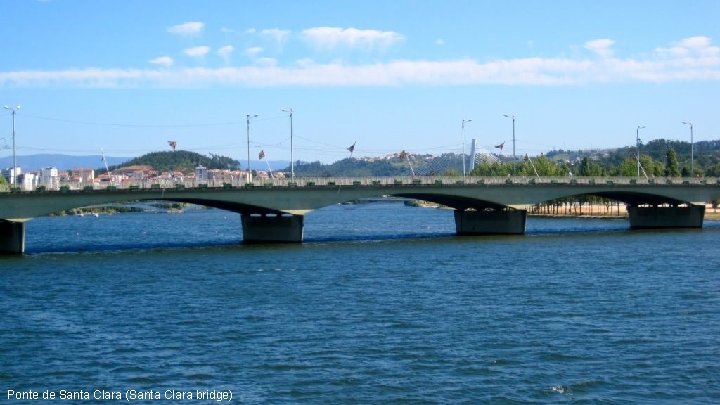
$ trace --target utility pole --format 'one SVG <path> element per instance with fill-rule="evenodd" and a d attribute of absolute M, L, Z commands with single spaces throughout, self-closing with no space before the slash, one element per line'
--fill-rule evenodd
<path fill-rule="evenodd" d="M 13 187 L 16 183 L 17 171 L 16 155 L 15 138 L 15 116 L 17 111 L 22 107 L 18 104 L 16 107 L 12 108 L 6 105 L 3 107 L 11 112 L 12 118 L 12 132 L 13 162 L 13 166 L 11 170 L 11 184 Z"/>
<path fill-rule="evenodd" d="M 692 123 L 688 121 L 689 122 L 681 122 L 685 125 L 688 125 L 690 129 L 691 145 L 691 176 L 694 177 L 694 150 L 693 129 L 693 125 Z"/>
<path fill-rule="evenodd" d="M 512 133 L 513 153 L 513 161 L 517 160 L 516 159 L 516 155 L 515 134 L 515 120 L 516 118 L 514 114 L 508 115 L 510 114 L 504 114 L 505 117 L 513 119 L 512 120 Z"/>
<path fill-rule="evenodd" d="M 465 123 L 470 121 L 471 123 L 472 119 L 463 119 L 461 125 L 462 150 L 462 165 L 463 179 L 465 178 L 466 174 L 466 170 L 465 159 L 466 161 L 465 152 L 465 142 L 464 131 Z"/>
<path fill-rule="evenodd" d="M 294 170 L 293 147 L 293 111 L 292 107 L 287 109 L 282 109 L 282 111 L 287 112 L 289 113 L 290 125 L 290 150 L 291 170 L 291 181 L 294 181 Z"/>

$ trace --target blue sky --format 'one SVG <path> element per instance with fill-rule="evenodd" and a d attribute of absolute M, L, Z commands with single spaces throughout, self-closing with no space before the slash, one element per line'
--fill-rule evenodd
<path fill-rule="evenodd" d="M 342 1 L 140 0 L 112 1 L 80 0 L 0 0 L 0 105 L 22 105 L 16 117 L 17 155 L 42 153 L 99 154 L 101 148 L 109 156 L 135 156 L 168 148 L 167 141 L 174 140 L 183 149 L 247 159 L 246 114 L 259 114 L 250 125 L 251 157 L 263 149 L 270 160 L 290 159 L 289 117 L 280 109 L 293 108 L 294 159 L 329 162 L 348 156 L 345 148 L 357 141 L 355 156 L 379 156 L 404 150 L 417 153 L 461 152 L 473 137 L 486 150 L 506 140 L 505 154 L 511 153 L 512 122 L 502 114 L 516 115 L 516 153 L 535 155 L 555 148 L 584 149 L 634 145 L 636 126 L 645 125 L 640 134 L 644 141 L 659 138 L 689 140 L 689 129 L 681 121 L 693 121 L 695 141 L 720 139 L 718 100 L 720 93 L 720 1 L 619 1 L 347 0 Z M 11 115 L 5 110 L 0 122 L 0 156 L 11 155 Z M 472 119 L 462 132 L 462 119 Z"/>

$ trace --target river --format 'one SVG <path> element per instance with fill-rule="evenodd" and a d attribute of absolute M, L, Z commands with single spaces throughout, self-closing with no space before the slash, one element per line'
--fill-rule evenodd
<path fill-rule="evenodd" d="M 314 403 L 716 403 L 720 402 L 720 222 L 706 221 L 704 230 L 629 231 L 626 220 L 529 218 L 527 235 L 495 237 L 455 237 L 451 210 L 406 207 L 401 204 L 364 204 L 328 207 L 309 214 L 305 221 L 305 243 L 297 245 L 242 246 L 239 215 L 218 210 L 190 209 L 181 214 L 151 213 L 38 218 L 27 223 L 27 255 L 0 257 L 0 391 L 3 401 L 34 395 L 93 400 L 98 394 L 150 403 L 179 401 L 180 395 L 207 403 L 222 395 L 232 395 L 232 402 L 253 404 Z"/>

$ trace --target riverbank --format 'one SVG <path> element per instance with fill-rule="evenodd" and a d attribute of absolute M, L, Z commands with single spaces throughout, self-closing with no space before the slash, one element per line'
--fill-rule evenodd
<path fill-rule="evenodd" d="M 564 217 L 581 218 L 628 218 L 627 211 L 624 204 L 607 205 L 573 205 L 555 207 L 551 206 L 540 206 L 542 207 L 533 206 L 527 207 L 528 215 L 535 217 L 560 218 Z M 705 220 L 720 220 L 720 211 L 707 204 L 705 214 Z"/>
<path fill-rule="evenodd" d="M 515 207 L 527 210 L 529 216 L 535 217 L 556 218 L 628 218 L 627 209 L 623 203 L 601 204 L 592 205 L 575 203 L 577 204 L 569 204 Z M 407 200 L 404 205 L 425 208 L 450 208 L 439 204 L 420 200 Z M 720 220 L 720 211 L 710 205 L 706 205 L 705 220 Z"/>

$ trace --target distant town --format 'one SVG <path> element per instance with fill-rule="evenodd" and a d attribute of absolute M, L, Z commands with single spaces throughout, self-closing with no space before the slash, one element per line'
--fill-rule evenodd
<path fill-rule="evenodd" d="M 0 190 L 14 189 L 21 191 L 105 188 L 109 186 L 124 188 L 132 186 L 169 188 L 177 185 L 194 186 L 206 185 L 211 187 L 252 182 L 262 184 L 270 180 L 285 180 L 292 176 L 301 177 L 448 176 L 573 176 L 716 177 L 720 177 L 720 141 L 703 141 L 692 144 L 680 141 L 654 140 L 636 147 L 582 151 L 556 150 L 537 156 L 514 156 L 503 152 L 501 144 L 496 151 L 476 150 L 473 142 L 468 154 L 444 153 L 440 155 L 420 154 L 401 151 L 381 156 L 363 157 L 349 157 L 330 164 L 297 161 L 291 166 L 288 161 L 274 162 L 278 167 L 274 170 L 261 154 L 251 167 L 266 165 L 268 170 L 243 169 L 239 160 L 217 155 L 204 156 L 187 150 L 153 152 L 110 167 L 104 157 L 97 160 L 99 168 L 86 167 L 62 168 L 51 166 L 25 171 L 19 165 L 1 170 Z"/>
<path fill-rule="evenodd" d="M 279 179 L 286 178 L 283 172 L 253 171 L 222 169 L 209 169 L 203 166 L 197 166 L 191 174 L 181 171 L 158 171 L 149 165 L 133 165 L 98 174 L 94 168 L 75 168 L 67 170 L 60 170 L 54 167 L 49 167 L 25 173 L 19 168 L 13 169 L 9 168 L 2 171 L 3 178 L 10 179 L 9 183 L 11 187 L 18 188 L 23 191 L 44 190 L 59 190 L 62 186 L 71 189 L 83 189 L 87 187 L 98 188 L 104 188 L 110 185 L 125 187 L 136 184 L 147 185 L 157 184 L 161 187 L 168 187 L 177 184 L 232 184 L 240 180 L 251 178 L 260 181 L 272 178 Z"/>

